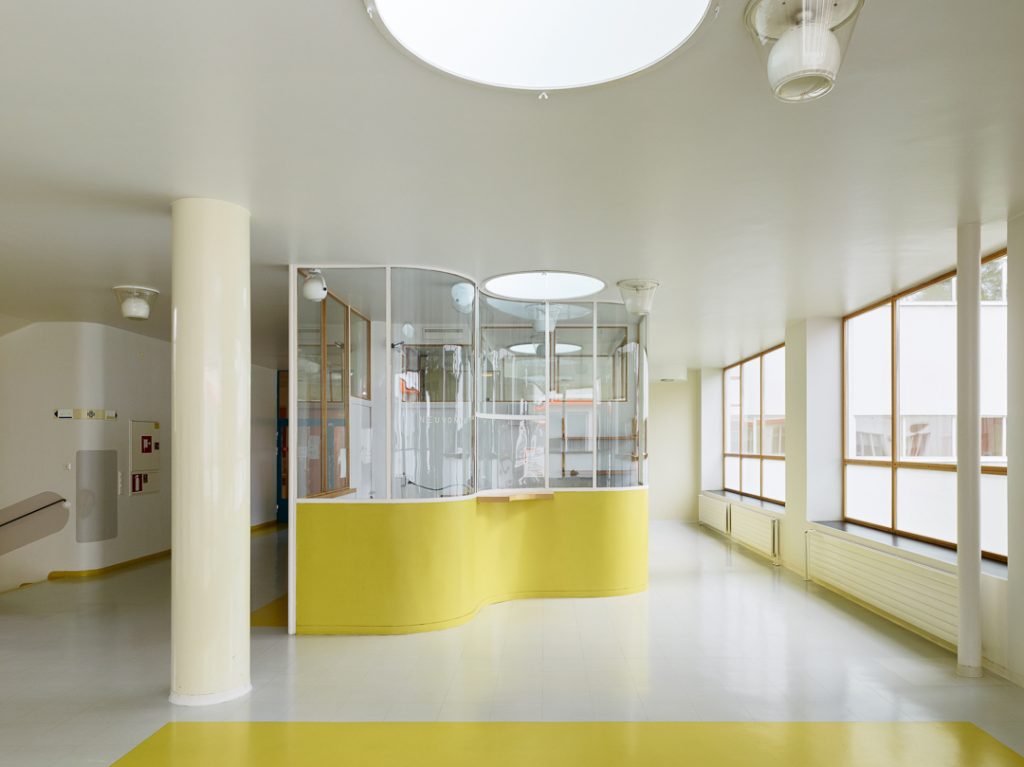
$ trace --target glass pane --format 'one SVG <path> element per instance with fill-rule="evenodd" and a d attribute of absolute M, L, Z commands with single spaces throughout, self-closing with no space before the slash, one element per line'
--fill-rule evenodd
<path fill-rule="evenodd" d="M 549 481 L 551 487 L 592 487 L 594 478 L 595 422 L 594 399 L 595 388 L 594 373 L 594 314 L 593 303 L 553 304 L 549 306 L 549 324 L 552 328 L 552 388 L 549 401 Z"/>
<path fill-rule="evenodd" d="M 624 401 L 627 396 L 627 371 L 622 364 L 623 356 L 619 353 L 629 341 L 629 329 L 625 326 L 599 326 L 597 330 L 597 384 L 600 399 L 604 401 Z"/>
<path fill-rule="evenodd" d="M 952 278 L 926 287 L 900 300 L 903 302 L 918 303 L 933 303 L 937 302 L 942 303 L 951 302 L 955 301 L 954 282 Z"/>
<path fill-rule="evenodd" d="M 477 443 L 480 489 L 536 488 L 545 486 L 548 392 L 547 369 L 548 317 L 545 305 L 480 296 L 480 345 L 479 362 L 481 373 L 478 412 Z"/>
<path fill-rule="evenodd" d="M 353 311 L 351 315 L 351 326 L 350 330 L 351 346 L 351 397 L 367 400 L 371 398 L 371 382 L 370 378 L 371 362 L 371 325 L 368 319 Z"/>
<path fill-rule="evenodd" d="M 763 479 L 764 485 L 762 494 L 766 499 L 778 501 L 781 503 L 785 503 L 785 491 L 786 463 L 782 460 L 763 460 Z"/>
<path fill-rule="evenodd" d="M 1006 300 L 1005 288 L 1006 284 L 1006 271 L 1007 259 L 1005 256 L 982 265 L 981 270 L 981 301 L 986 302 L 1001 302 Z"/>
<path fill-rule="evenodd" d="M 741 492 L 740 477 L 740 459 L 736 457 L 726 457 L 724 468 L 724 485 L 725 489 L 737 492 Z"/>
<path fill-rule="evenodd" d="M 761 459 L 753 458 L 742 458 L 742 475 L 741 480 L 743 494 L 761 496 Z"/>
<path fill-rule="evenodd" d="M 761 430 L 760 426 L 761 408 L 761 358 L 756 358 L 742 364 L 742 453 L 756 455 L 760 453 L 760 446 Z"/>
<path fill-rule="evenodd" d="M 627 313 L 622 305 L 599 303 L 597 307 L 597 324 L 608 331 L 599 336 L 599 354 L 609 357 L 609 366 L 616 380 L 613 386 L 621 396 L 610 398 L 606 395 L 604 381 L 599 378 L 599 400 L 597 406 L 597 487 L 635 486 L 642 483 L 643 434 L 644 426 L 641 395 L 644 386 L 645 364 L 640 335 L 640 325 L 636 317 Z"/>
<path fill-rule="evenodd" d="M 900 446 L 901 458 L 908 460 L 923 460 L 931 462 L 950 462 L 955 460 L 956 368 L 956 307 L 952 302 L 932 303 L 915 299 L 915 294 L 898 302 Z M 948 280 L 921 291 L 948 290 L 952 296 L 952 280 Z"/>
<path fill-rule="evenodd" d="M 982 421 L 982 449 L 983 461 L 987 464 L 1006 465 L 1007 363 L 1007 305 L 1003 303 L 984 303 L 981 308 L 980 388 Z M 1001 273 L 1005 279 L 1006 257 L 990 262 L 984 266 L 1001 265 Z"/>
<path fill-rule="evenodd" d="M 764 400 L 763 455 L 785 455 L 785 349 L 781 348 L 763 356 L 763 396 Z M 767 474 L 765 480 L 767 486 Z"/>
<path fill-rule="evenodd" d="M 740 369 L 738 365 L 725 370 L 725 387 L 724 406 L 725 428 L 725 453 L 740 453 Z"/>
<path fill-rule="evenodd" d="M 897 529 L 901 532 L 910 533 L 955 544 L 957 528 L 957 476 L 955 472 L 927 470 L 899 469 L 897 473 Z"/>
<path fill-rule="evenodd" d="M 473 301 L 459 302 L 453 299 L 455 286 L 467 284 L 461 277 L 431 270 L 400 268 L 392 270 L 392 380 L 393 426 L 392 444 L 393 498 L 413 498 L 458 496 L 474 492 L 473 469 L 473 369 L 474 347 Z"/>
<path fill-rule="evenodd" d="M 330 492 L 347 489 L 349 479 L 347 441 L 347 406 L 348 402 L 347 387 L 347 327 L 348 307 L 329 296 L 324 302 L 326 313 L 326 390 L 325 405 L 326 427 L 325 439 L 326 481 L 323 491 Z"/>
<path fill-rule="evenodd" d="M 865 522 L 890 528 L 892 521 L 892 473 L 889 467 L 875 467 L 855 465 L 847 465 L 846 470 L 846 517 L 851 520 Z"/>
<path fill-rule="evenodd" d="M 847 457 L 888 457 L 892 455 L 892 422 L 891 307 L 887 304 L 846 321 L 846 367 Z"/>
<path fill-rule="evenodd" d="M 1008 555 L 1008 513 L 1007 476 L 983 474 L 981 478 L 981 539 L 982 551 L 1004 555 Z"/>
<path fill-rule="evenodd" d="M 298 303 L 298 349 L 296 379 L 297 383 L 296 454 L 296 471 L 297 497 L 301 498 L 321 493 L 323 486 L 321 452 L 322 413 L 321 390 L 322 361 L 321 322 L 322 304 L 304 299 L 300 288 Z"/>

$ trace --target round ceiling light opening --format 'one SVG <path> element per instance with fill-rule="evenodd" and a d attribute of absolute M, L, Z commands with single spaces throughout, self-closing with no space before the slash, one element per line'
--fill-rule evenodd
<path fill-rule="evenodd" d="M 515 344 L 509 347 L 509 351 L 516 354 L 531 355 L 535 356 L 541 354 L 545 348 L 543 344 L 538 342 L 529 342 L 525 343 Z M 558 355 L 573 354 L 582 351 L 582 346 L 577 344 L 558 342 L 554 344 L 554 353 Z"/>
<path fill-rule="evenodd" d="M 605 282 L 595 277 L 580 273 L 557 271 L 529 271 L 500 275 L 487 279 L 482 288 L 489 294 L 508 299 L 530 301 L 563 301 L 583 298 L 596 294 L 605 288 Z"/>
<path fill-rule="evenodd" d="M 497 87 L 539 91 L 584 87 L 620 79 L 653 66 L 683 46 L 711 14 L 712 0 L 633 0 L 615 3 L 595 3 L 589 0 L 445 0 L 364 0 L 368 13 L 387 36 L 414 57 L 435 68 L 462 79 Z"/>

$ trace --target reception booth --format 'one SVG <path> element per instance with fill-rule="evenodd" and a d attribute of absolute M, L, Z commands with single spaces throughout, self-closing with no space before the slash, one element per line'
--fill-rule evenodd
<path fill-rule="evenodd" d="M 647 585 L 647 502 L 646 479 L 647 384 L 644 318 L 628 314 L 622 304 L 599 302 L 523 302 L 487 295 L 466 277 L 428 269 L 399 267 L 293 268 L 291 280 L 289 411 L 287 484 L 289 501 L 289 631 L 316 634 L 405 633 L 445 628 L 467 621 L 484 605 L 513 598 L 608 596 L 642 591 Z M 315 290 L 321 279 L 328 288 L 321 302 Z"/>

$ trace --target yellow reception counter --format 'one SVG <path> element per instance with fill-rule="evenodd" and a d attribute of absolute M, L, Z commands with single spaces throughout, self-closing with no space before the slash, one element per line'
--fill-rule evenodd
<path fill-rule="evenodd" d="M 495 503 L 493 495 L 417 501 L 297 503 L 296 512 L 296 631 L 301 634 L 401 634 L 441 629 L 464 623 L 487 604 L 518 598 L 613 596 L 644 591 L 648 581 L 647 557 L 648 497 L 645 487 L 601 490 L 554 491 L 544 498 Z"/>

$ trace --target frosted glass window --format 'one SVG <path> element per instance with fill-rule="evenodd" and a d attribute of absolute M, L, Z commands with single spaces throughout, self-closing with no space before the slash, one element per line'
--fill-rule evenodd
<path fill-rule="evenodd" d="M 981 543 L 983 551 L 1004 556 L 1008 555 L 1008 515 L 1007 476 L 983 474 L 981 478 Z"/>
<path fill-rule="evenodd" d="M 740 453 L 740 369 L 738 365 L 725 370 L 724 414 L 725 420 L 725 453 Z"/>
<path fill-rule="evenodd" d="M 741 492 L 740 479 L 740 459 L 736 457 L 726 457 L 724 465 L 724 477 L 725 489 L 737 492 Z"/>
<path fill-rule="evenodd" d="M 762 440 L 764 455 L 785 455 L 785 416 L 786 412 L 785 391 L 785 347 L 763 355 L 763 389 L 764 411 Z"/>
<path fill-rule="evenodd" d="M 943 541 L 956 542 L 957 477 L 956 472 L 927 470 L 899 469 L 897 475 L 897 527 L 899 531 Z"/>
<path fill-rule="evenodd" d="M 745 494 L 761 496 L 761 484 L 760 473 L 761 459 L 754 459 L 742 458 L 742 492 Z"/>
<path fill-rule="evenodd" d="M 761 378 L 760 372 L 761 366 L 761 358 L 755 359 L 742 364 L 742 453 L 756 455 L 760 453 Z"/>
<path fill-rule="evenodd" d="M 847 456 L 862 458 L 892 456 L 892 420 L 891 307 L 888 304 L 852 318 L 846 322 L 846 342 Z"/>
<path fill-rule="evenodd" d="M 763 497 L 769 500 L 784 502 L 785 498 L 786 465 L 784 460 L 763 460 L 763 484 L 762 493 Z"/>
<path fill-rule="evenodd" d="M 846 469 L 846 517 L 852 520 L 888 527 L 892 524 L 892 473 L 889 466 L 879 467 L 848 465 Z"/>
<path fill-rule="evenodd" d="M 898 322 L 898 376 L 901 458 L 908 460 L 926 460 L 932 462 L 955 462 L 955 419 L 957 407 L 956 309 L 945 298 L 937 302 L 933 295 L 952 296 L 952 278 L 924 289 L 897 302 Z"/>

